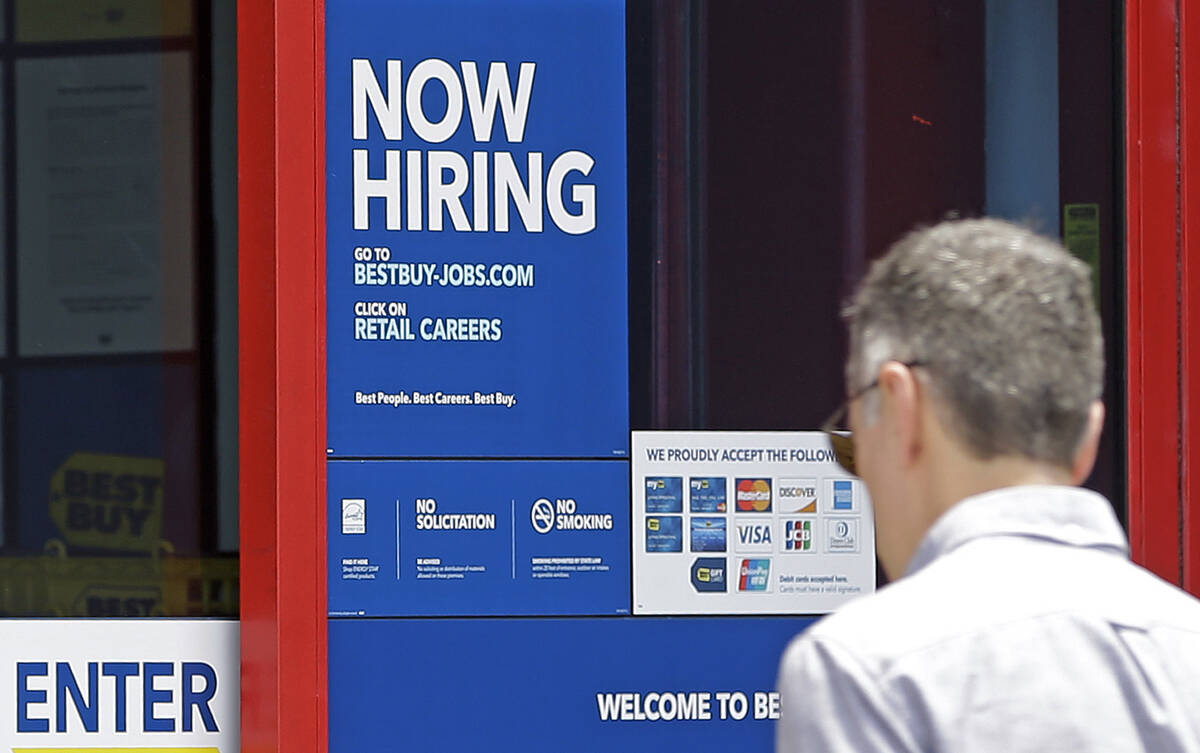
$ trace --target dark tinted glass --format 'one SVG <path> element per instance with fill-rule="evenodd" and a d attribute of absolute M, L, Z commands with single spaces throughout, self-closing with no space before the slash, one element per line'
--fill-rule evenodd
<path fill-rule="evenodd" d="M 236 615 L 238 607 L 236 440 L 236 296 L 235 7 L 234 3 L 55 0 L 10 0 L 3 7 L 4 34 L 0 43 L 0 213 L 3 243 L 0 369 L 0 616 L 136 616 Z"/>
<path fill-rule="evenodd" d="M 1117 55 L 1119 6 L 1107 1 L 906 0 L 902 2 L 776 3 L 711 3 L 662 0 L 632 14 L 631 104 L 632 228 L 633 423 L 635 428 L 728 430 L 815 429 L 844 397 L 842 369 L 846 346 L 839 308 L 870 262 L 908 229 L 950 217 L 993 215 L 1019 220 L 1060 239 L 1092 266 L 1107 342 L 1109 418 L 1092 486 L 1109 496 L 1124 519 L 1122 249 Z"/>

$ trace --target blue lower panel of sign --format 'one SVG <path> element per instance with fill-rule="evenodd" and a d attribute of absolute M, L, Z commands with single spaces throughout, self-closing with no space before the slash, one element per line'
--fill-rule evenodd
<path fill-rule="evenodd" d="M 335 616 L 611 615 L 631 611 L 628 461 L 441 461 L 395 460 L 391 461 L 331 461 L 328 465 L 329 513 L 329 612 Z"/>
<path fill-rule="evenodd" d="M 801 618 L 679 618 L 543 619 L 483 620 L 330 620 L 330 753 L 397 749 L 400 740 L 405 750 L 501 750 L 534 753 L 686 750 L 690 753 L 771 750 L 779 699 L 774 693 L 778 661 L 788 641 L 812 622 Z"/>

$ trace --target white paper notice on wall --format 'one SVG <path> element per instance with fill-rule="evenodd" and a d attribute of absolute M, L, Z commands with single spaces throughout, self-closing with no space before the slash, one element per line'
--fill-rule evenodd
<path fill-rule="evenodd" d="M 68 355 L 191 350 L 194 345 L 194 191 L 191 62 L 187 52 L 27 59 L 17 63 L 16 82 L 18 268 L 20 281 L 18 309 L 20 355 Z"/>
<path fill-rule="evenodd" d="M 225 620 L 0 620 L 0 737 L 4 748 L 26 751 L 95 750 L 184 750 L 208 753 L 236 753 L 240 748 L 240 674 L 239 622 Z"/>
<path fill-rule="evenodd" d="M 875 591 L 874 519 L 864 484 L 837 466 L 825 435 L 819 432 L 634 432 L 632 460 L 633 582 L 634 614 L 652 615 L 755 614 L 816 614 L 830 612 L 850 599 Z"/>

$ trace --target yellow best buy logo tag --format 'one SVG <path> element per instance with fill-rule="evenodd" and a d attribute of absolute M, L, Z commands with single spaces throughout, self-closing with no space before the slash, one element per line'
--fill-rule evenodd
<path fill-rule="evenodd" d="M 120 551 L 150 552 L 154 550 L 162 537 L 164 464 L 161 459 L 86 452 L 76 452 L 56 470 L 51 480 L 49 506 L 51 516 L 68 545 Z"/>

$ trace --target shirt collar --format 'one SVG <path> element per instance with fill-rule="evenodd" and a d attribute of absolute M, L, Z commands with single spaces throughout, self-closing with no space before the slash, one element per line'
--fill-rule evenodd
<path fill-rule="evenodd" d="M 940 516 L 924 537 L 907 570 L 909 576 L 939 557 L 970 541 L 984 537 L 1009 536 L 1037 538 L 1069 546 L 1107 549 L 1124 556 L 1128 555 L 1127 540 L 1109 502 L 1102 496 L 1089 490 L 1065 486 L 1019 486 L 990 491 L 963 499 Z"/>

